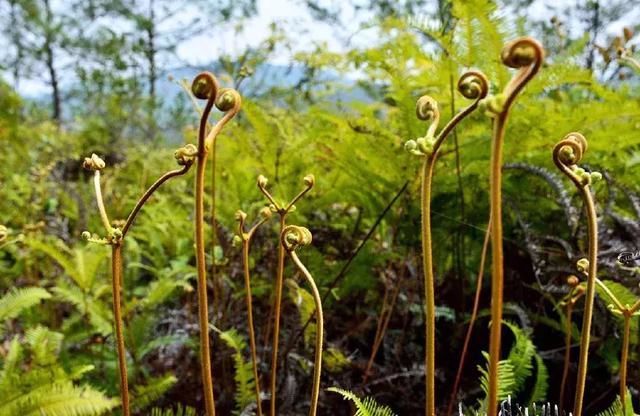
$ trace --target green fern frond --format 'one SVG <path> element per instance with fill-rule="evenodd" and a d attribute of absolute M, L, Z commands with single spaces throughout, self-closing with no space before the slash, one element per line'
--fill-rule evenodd
<path fill-rule="evenodd" d="M 632 397 L 629 391 L 627 391 L 626 398 L 626 412 L 623 412 L 623 408 L 622 403 L 619 396 L 616 397 L 616 399 L 609 408 L 602 412 L 596 416 L 635 416 L 633 409 Z"/>
<path fill-rule="evenodd" d="M 286 283 L 289 289 L 290 300 L 296 305 L 299 313 L 299 320 L 301 325 L 303 325 L 315 315 L 315 303 L 312 296 L 309 292 L 302 288 L 292 279 L 288 279 Z M 305 345 L 308 346 L 312 345 L 315 338 L 316 328 L 315 322 L 311 320 L 311 322 L 304 331 L 304 337 Z"/>
<path fill-rule="evenodd" d="M 51 294 L 44 289 L 36 287 L 29 287 L 27 288 L 14 288 L 0 298 L 0 322 L 6 320 L 15 318 L 28 309 L 40 303 L 42 300 L 51 298 Z"/>
<path fill-rule="evenodd" d="M 62 346 L 63 334 L 49 330 L 50 329 L 40 326 L 34 328 L 28 329 L 25 334 L 25 341 L 30 347 L 33 357 L 34 362 L 40 365 L 44 366 L 52 364 L 57 361 L 59 352 Z"/>
<path fill-rule="evenodd" d="M 247 348 L 247 343 L 243 337 L 234 329 L 230 329 L 226 331 L 222 331 L 215 329 L 219 334 L 224 343 L 234 350 L 234 361 L 235 373 L 234 377 L 236 388 L 234 399 L 236 404 L 234 412 L 235 415 L 240 415 L 247 407 L 255 404 L 255 381 L 253 375 L 253 370 L 252 363 L 244 359 L 243 353 Z"/>
<path fill-rule="evenodd" d="M 498 400 L 503 400 L 507 399 L 514 389 L 516 385 L 516 377 L 512 363 L 507 359 L 499 362 L 498 367 L 498 382 L 499 386 L 498 395 Z M 481 373 L 480 384 L 485 396 L 481 403 L 482 409 L 486 408 L 486 397 L 488 394 L 488 370 L 478 365 L 478 369 Z M 489 357 L 487 353 L 483 351 L 483 355 L 486 359 L 488 368 Z"/>
<path fill-rule="evenodd" d="M 168 374 L 163 376 L 149 379 L 146 385 L 136 385 L 134 389 L 132 400 L 133 407 L 138 410 L 141 410 L 146 408 L 159 399 L 177 382 L 177 378 L 173 374 Z"/>
<path fill-rule="evenodd" d="M 530 403 L 537 402 L 545 400 L 548 389 L 548 380 L 549 376 L 548 371 L 544 363 L 542 358 L 539 354 L 535 354 L 536 371 L 535 378 L 535 382 L 534 386 L 532 390 Z"/>
<path fill-rule="evenodd" d="M 387 406 L 378 404 L 372 397 L 368 397 L 361 399 L 355 394 L 353 392 L 335 387 L 327 388 L 327 391 L 338 393 L 346 400 L 352 401 L 356 407 L 356 412 L 353 416 L 396 416 L 392 409 Z"/>
<path fill-rule="evenodd" d="M 152 409 L 150 416 L 196 416 L 196 409 L 189 407 L 185 407 L 178 405 L 175 410 L 173 409 L 162 409 L 156 408 Z"/>
<path fill-rule="evenodd" d="M 0 404 L 0 414 L 5 415 L 40 416 L 96 416 L 105 414 L 120 404 L 117 400 L 108 398 L 101 392 L 87 386 L 75 386 L 70 382 L 55 383 L 14 396 L 10 401 Z"/>

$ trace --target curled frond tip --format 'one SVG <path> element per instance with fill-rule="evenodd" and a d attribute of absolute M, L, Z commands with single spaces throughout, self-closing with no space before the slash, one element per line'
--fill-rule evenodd
<path fill-rule="evenodd" d="M 295 251 L 298 247 L 310 245 L 312 241 L 312 235 L 310 231 L 306 228 L 301 226 L 289 225 L 283 229 L 281 236 L 281 242 L 285 248 L 289 251 Z"/>

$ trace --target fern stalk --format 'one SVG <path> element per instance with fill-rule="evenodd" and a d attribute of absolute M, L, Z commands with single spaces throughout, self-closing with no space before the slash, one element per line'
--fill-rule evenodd
<path fill-rule="evenodd" d="M 452 118 L 436 137 L 434 137 L 440 117 L 436 101 L 428 96 L 423 96 L 417 101 L 416 114 L 420 120 L 430 121 L 426 136 L 406 143 L 405 148 L 411 153 L 424 158 L 421 173 L 421 230 L 423 269 L 425 309 L 425 415 L 430 416 L 435 416 L 435 325 L 436 321 L 435 312 L 435 282 L 433 268 L 431 224 L 431 205 L 433 172 L 439 149 L 449 134 L 459 122 L 477 108 L 480 101 L 485 98 L 488 92 L 488 82 L 485 75 L 478 71 L 468 71 L 462 75 L 458 82 L 458 90 L 467 98 L 475 101 Z"/>
<path fill-rule="evenodd" d="M 276 416 L 277 375 L 279 338 L 281 314 L 282 293 L 284 284 L 284 274 L 285 248 L 281 242 L 278 249 L 278 262 L 276 276 L 275 298 L 272 307 L 274 314 L 274 328 L 272 344 L 272 356 L 270 380 L 270 416 Z M 294 209 L 294 204 L 304 196 L 314 186 L 315 182 L 313 175 L 306 175 L 303 180 L 305 186 L 286 206 L 281 206 L 273 197 L 266 188 L 268 181 L 263 175 L 259 175 L 257 182 L 259 189 L 271 204 L 270 209 L 279 215 L 279 221 L 280 235 L 282 236 L 286 228 L 286 221 L 287 215 Z"/>
<path fill-rule="evenodd" d="M 574 184 L 578 190 L 585 206 L 587 220 L 588 242 L 588 258 L 578 260 L 578 269 L 587 275 L 587 284 L 581 336 L 578 368 L 573 415 L 581 416 L 582 412 L 587 372 L 591 325 L 592 321 L 596 284 L 598 241 L 598 235 L 597 220 L 594 199 L 590 187 L 592 177 L 596 177 L 596 173 L 588 173 L 577 166 L 587 148 L 587 141 L 581 134 L 573 132 L 569 134 L 554 146 L 553 153 L 553 160 L 556 165 Z"/>
<path fill-rule="evenodd" d="M 279 338 L 281 313 L 282 294 L 283 290 L 285 252 L 284 248 L 280 243 L 278 250 L 278 260 L 276 277 L 275 296 L 273 307 L 274 312 L 272 348 L 271 370 L 270 379 L 270 390 L 271 394 L 270 403 L 270 416 L 276 416 L 277 375 Z M 280 233 L 284 230 L 286 222 L 286 213 L 280 215 L 279 223 Z"/>
<path fill-rule="evenodd" d="M 256 339 L 254 324 L 252 302 L 252 295 L 250 269 L 249 265 L 250 257 L 249 253 L 251 240 L 258 227 L 268 220 L 271 216 L 271 212 L 269 208 L 265 208 L 261 212 L 262 219 L 247 232 L 244 231 L 244 223 L 247 215 L 241 211 L 236 212 L 236 218 L 239 222 L 239 234 L 242 241 L 242 252 L 245 290 L 245 298 L 247 310 L 247 322 L 249 335 L 253 374 L 255 385 L 255 392 L 258 416 L 262 416 L 262 409 L 260 391 L 261 391 L 258 370 L 258 365 Z"/>
<path fill-rule="evenodd" d="M 627 389 L 626 385 L 627 375 L 627 367 L 629 351 L 630 335 L 630 325 L 632 316 L 628 314 L 624 314 L 623 317 L 624 320 L 623 325 L 623 341 L 620 364 L 620 397 L 623 409 L 623 414 L 626 415 L 626 395 Z"/>
<path fill-rule="evenodd" d="M 490 164 L 490 201 L 492 265 L 491 324 L 490 333 L 488 398 L 488 414 L 494 416 L 498 414 L 498 375 L 501 345 L 501 332 L 504 279 L 503 275 L 502 218 L 502 157 L 506 123 L 509 115 L 509 111 L 519 93 L 538 71 L 542 64 L 544 52 L 541 45 L 534 39 L 527 37 L 522 37 L 506 44 L 502 51 L 501 56 L 503 63 L 512 68 L 519 68 L 518 72 L 511 80 L 502 94 L 490 98 L 487 103 L 487 109 L 494 115 Z"/>
<path fill-rule="evenodd" d="M 309 416 L 315 416 L 317 412 L 318 401 L 320 388 L 320 381 L 322 366 L 323 336 L 323 331 L 324 325 L 322 303 L 321 297 L 312 275 L 300 260 L 295 251 L 300 246 L 305 246 L 311 243 L 312 236 L 308 229 L 302 227 L 292 226 L 288 226 L 283 231 L 281 235 L 281 244 L 286 250 L 294 263 L 298 269 L 303 275 L 311 288 L 315 304 L 316 320 L 316 337 L 313 382 Z"/>
<path fill-rule="evenodd" d="M 119 242 L 112 245 L 112 287 L 113 307 L 116 337 L 116 342 L 120 380 L 120 389 L 123 413 L 124 416 L 130 416 L 130 403 L 128 389 L 128 381 L 126 359 L 126 352 L 123 331 L 123 323 L 121 307 L 122 271 L 122 243 Z"/>
<path fill-rule="evenodd" d="M 206 167 L 208 153 L 215 145 L 216 138 L 224 126 L 239 112 L 241 105 L 241 98 L 235 90 L 229 89 L 219 89 L 218 81 L 212 73 L 204 72 L 196 77 L 192 84 L 192 91 L 194 96 L 207 101 L 200 120 L 196 161 L 195 202 L 195 235 L 197 274 L 198 314 L 200 333 L 200 349 L 201 375 L 207 416 L 215 416 L 215 405 L 213 391 L 213 379 L 211 365 L 208 317 L 208 307 L 204 228 L 204 191 Z M 219 110 L 225 112 L 224 116 L 207 132 L 208 119 L 214 104 Z"/>

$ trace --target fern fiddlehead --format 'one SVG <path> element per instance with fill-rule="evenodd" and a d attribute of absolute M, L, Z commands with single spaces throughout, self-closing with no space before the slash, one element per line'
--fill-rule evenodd
<path fill-rule="evenodd" d="M 592 175 L 577 165 L 581 160 L 587 149 L 587 141 L 580 133 L 570 133 L 562 140 L 556 144 L 553 150 L 553 160 L 558 169 L 570 179 L 579 191 L 585 206 L 588 224 L 588 258 L 578 265 L 580 269 L 586 271 L 587 277 L 587 286 L 585 294 L 585 303 L 581 335 L 578 370 L 574 403 L 574 415 L 580 416 L 582 411 L 587 370 L 590 335 L 596 284 L 598 240 L 598 234 L 596 213 L 594 199 L 590 189 L 590 185 L 592 181 Z"/>
<path fill-rule="evenodd" d="M 282 296 L 284 281 L 284 264 L 286 247 L 281 243 L 278 249 L 278 260 L 275 287 L 275 295 L 273 309 L 275 311 L 273 336 L 272 345 L 272 356 L 270 380 L 270 416 L 276 416 L 277 377 L 278 357 L 279 338 L 281 311 Z M 259 176 L 257 182 L 259 189 L 271 204 L 270 209 L 279 215 L 279 231 L 281 236 L 286 226 L 286 219 L 288 214 L 295 209 L 295 203 L 311 190 L 315 183 L 315 179 L 313 175 L 309 174 L 303 178 L 304 187 L 287 205 L 282 205 L 277 202 L 267 189 L 268 181 L 266 177 L 262 175 Z"/>
<path fill-rule="evenodd" d="M 317 322 L 315 354 L 314 361 L 314 370 L 312 391 L 309 416 L 315 416 L 317 412 L 318 401 L 320 388 L 320 380 L 322 368 L 323 335 L 324 326 L 323 317 L 322 302 L 321 297 L 316 284 L 311 274 L 296 254 L 296 249 L 302 246 L 307 246 L 311 244 L 312 240 L 312 233 L 306 228 L 292 225 L 288 225 L 282 230 L 281 237 L 281 244 L 287 252 L 298 269 L 305 278 L 311 289 L 315 305 L 316 320 Z"/>
<path fill-rule="evenodd" d="M 501 94 L 486 98 L 487 109 L 493 117 L 493 127 L 491 151 L 490 192 L 490 198 L 492 274 L 491 313 L 489 375 L 488 415 L 496 415 L 498 410 L 498 369 L 501 346 L 501 330 L 503 299 L 503 286 L 502 207 L 502 154 L 506 123 L 512 106 L 517 96 L 525 86 L 536 74 L 542 65 L 544 54 L 543 48 L 538 41 L 529 37 L 521 37 L 506 44 L 501 53 L 501 60 L 507 66 L 518 70 Z"/>
<path fill-rule="evenodd" d="M 421 205 L 422 225 L 421 229 L 424 285 L 425 313 L 425 415 L 430 416 L 435 416 L 435 296 L 431 233 L 431 201 L 433 172 L 439 149 L 449 134 L 455 127 L 462 120 L 478 107 L 479 102 L 488 95 L 488 81 L 485 75 L 478 71 L 467 71 L 460 78 L 458 84 L 458 91 L 465 97 L 474 101 L 455 116 L 445 125 L 436 137 L 436 133 L 440 118 L 437 102 L 431 96 L 423 96 L 418 100 L 416 108 L 416 115 L 418 119 L 430 122 L 425 136 L 414 140 L 409 140 L 404 146 L 412 154 L 423 157 L 423 164 L 421 172 Z"/>
<path fill-rule="evenodd" d="M 94 172 L 94 186 L 97 204 L 102 223 L 107 234 L 105 238 L 94 237 L 87 231 L 83 232 L 83 236 L 87 241 L 112 245 L 111 265 L 112 283 L 112 299 L 117 352 L 120 382 L 120 391 L 122 407 L 124 416 L 130 416 L 130 405 L 128 379 L 126 359 L 126 349 L 124 337 L 121 294 L 123 283 L 122 247 L 127 233 L 141 209 L 155 191 L 163 184 L 172 178 L 186 174 L 194 162 L 195 148 L 188 145 L 177 150 L 174 155 L 178 163 L 182 168 L 165 173 L 151 185 L 138 201 L 129 215 L 122 228 L 113 227 L 106 210 L 102 194 L 100 172 L 106 167 L 106 163 L 95 154 L 83 161 L 83 168 Z"/>
<path fill-rule="evenodd" d="M 192 83 L 192 94 L 199 99 L 207 100 L 200 119 L 196 159 L 195 208 L 195 237 L 197 272 L 198 311 L 200 335 L 200 349 L 201 373 L 207 416 L 215 416 L 215 405 L 213 393 L 213 381 L 210 352 L 206 268 L 204 232 L 204 191 L 206 167 L 208 155 L 215 144 L 216 138 L 224 126 L 241 110 L 241 98 L 238 92 L 232 89 L 221 89 L 215 76 L 207 71 L 196 76 Z M 220 120 L 207 131 L 208 120 L 214 105 L 224 114 Z"/>
<path fill-rule="evenodd" d="M 236 219 L 238 222 L 238 234 L 241 240 L 242 248 L 243 267 L 245 290 L 245 298 L 247 310 L 247 322 L 249 335 L 252 360 L 253 374 L 255 382 L 255 389 L 257 409 L 258 416 L 262 416 L 262 409 L 260 393 L 261 389 L 260 386 L 257 361 L 257 350 L 253 316 L 252 299 L 251 283 L 249 263 L 250 259 L 249 255 L 251 239 L 260 226 L 270 219 L 272 213 L 269 208 L 265 208 L 260 212 L 261 219 L 246 232 L 245 229 L 246 213 L 240 211 L 236 212 Z"/>

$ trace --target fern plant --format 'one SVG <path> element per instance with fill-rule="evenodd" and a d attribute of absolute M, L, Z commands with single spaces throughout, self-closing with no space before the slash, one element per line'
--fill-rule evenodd
<path fill-rule="evenodd" d="M 0 415 L 18 415 L 39 416 L 43 415 L 58 416 L 74 415 L 79 416 L 92 416 L 103 415 L 120 405 L 118 400 L 109 398 L 99 391 L 85 384 L 78 384 L 82 377 L 93 369 L 92 365 L 73 366 L 68 372 L 60 363 L 59 355 L 63 340 L 63 335 L 40 326 L 27 330 L 22 341 L 17 336 L 12 339 L 0 371 Z"/>
<path fill-rule="evenodd" d="M 237 416 L 243 415 L 247 408 L 254 406 L 259 409 L 259 396 L 256 398 L 256 380 L 253 371 L 252 362 L 245 360 L 244 355 L 247 345 L 245 339 L 234 329 L 223 331 L 218 330 L 214 327 L 212 327 L 219 335 L 222 341 L 230 348 L 234 351 L 233 357 L 235 374 L 234 375 L 235 386 L 236 390 L 234 395 L 235 407 L 233 414 Z"/>
<path fill-rule="evenodd" d="M 352 416 L 397 416 L 388 406 L 378 404 L 373 398 L 369 397 L 362 399 L 360 398 L 353 392 L 335 387 L 327 388 L 328 391 L 340 394 L 344 399 L 352 402 L 356 408 L 356 413 Z"/>
<path fill-rule="evenodd" d="M 413 154 L 419 156 L 423 159 L 423 164 L 421 176 L 421 204 L 422 226 L 421 230 L 424 284 L 425 318 L 425 412 L 426 416 L 435 416 L 435 286 L 432 246 L 431 216 L 432 182 L 434 167 L 441 146 L 447 137 L 460 121 L 476 109 L 480 101 L 487 96 L 489 88 L 488 81 L 483 73 L 476 71 L 468 71 L 461 76 L 458 82 L 458 89 L 465 98 L 475 100 L 470 105 L 458 113 L 436 136 L 436 132 L 440 118 L 440 113 L 436 101 L 429 96 L 422 96 L 417 103 L 416 112 L 418 119 L 430 121 L 426 136 L 406 142 L 405 148 Z"/>

